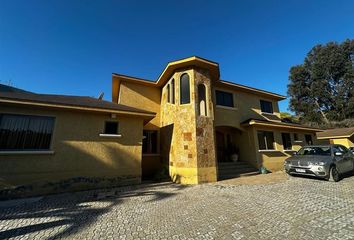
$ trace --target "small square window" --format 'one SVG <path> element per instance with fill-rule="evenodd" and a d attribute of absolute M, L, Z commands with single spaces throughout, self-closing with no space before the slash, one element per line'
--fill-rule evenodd
<path fill-rule="evenodd" d="M 118 122 L 105 122 L 105 128 L 104 133 L 107 134 L 118 134 Z"/>
<path fill-rule="evenodd" d="M 261 110 L 264 114 L 265 113 L 273 114 L 273 109 L 272 102 L 267 101 L 263 100 L 260 100 Z"/>

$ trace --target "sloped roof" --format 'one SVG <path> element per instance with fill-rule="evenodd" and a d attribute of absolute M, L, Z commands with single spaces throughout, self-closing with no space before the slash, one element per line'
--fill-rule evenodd
<path fill-rule="evenodd" d="M 319 132 L 323 131 L 323 130 L 316 128 L 306 126 L 299 124 L 292 123 L 288 123 L 276 121 L 271 121 L 262 119 L 249 119 L 240 124 L 245 127 L 247 126 L 251 126 L 255 125 L 262 126 L 266 126 L 280 128 L 285 128 L 301 130 L 306 130 L 310 131 Z"/>
<path fill-rule="evenodd" d="M 12 86 L 1 84 L 0 85 L 0 94 L 1 92 L 16 93 L 31 93 L 33 92 L 26 91 L 22 89 L 17 88 Z"/>
<path fill-rule="evenodd" d="M 57 95 L 53 94 L 39 94 L 35 93 L 27 92 L 23 90 L 7 86 L 0 84 L 0 102 L 7 103 L 11 103 L 33 105 L 38 105 L 52 107 L 68 107 L 73 109 L 88 110 L 95 110 L 111 112 L 119 112 L 134 113 L 154 116 L 155 113 L 115 103 L 86 96 Z"/>
<path fill-rule="evenodd" d="M 148 86 L 155 87 L 162 87 L 169 79 L 175 70 L 191 66 L 196 66 L 209 69 L 211 75 L 216 81 L 216 85 L 222 87 L 228 88 L 255 94 L 259 94 L 268 97 L 280 100 L 286 99 L 286 97 L 282 95 L 259 89 L 223 80 L 220 80 L 219 65 L 218 63 L 196 56 L 191 57 L 169 62 L 156 81 L 148 80 L 116 73 L 112 73 L 112 100 L 116 101 L 118 99 L 120 83 L 123 81 L 132 82 Z"/>
<path fill-rule="evenodd" d="M 354 135 L 354 127 L 350 127 L 352 128 L 342 128 L 332 129 L 326 130 L 320 133 L 317 133 L 317 138 L 319 139 L 323 139 L 340 138 L 348 138 Z"/>

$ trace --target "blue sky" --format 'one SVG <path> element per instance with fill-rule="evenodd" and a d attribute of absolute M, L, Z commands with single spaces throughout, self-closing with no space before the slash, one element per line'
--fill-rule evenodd
<path fill-rule="evenodd" d="M 111 100 L 111 73 L 115 72 L 155 80 L 169 61 L 195 55 L 219 62 L 222 79 L 286 95 L 289 69 L 292 65 L 301 64 L 306 54 L 314 45 L 331 41 L 342 41 L 348 38 L 354 38 L 354 1 L 349 0 L 333 1 L 322 0 L 308 1 L 253 0 L 249 1 L 219 0 L 138 1 L 134 0 L 118 1 L 81 1 L 70 0 L 36 1 L 0 0 L 0 81 L 4 83 L 10 80 L 17 87 L 41 93 L 48 93 L 98 96 L 101 91 L 105 92 L 105 99 Z M 281 101 L 280 106 L 282 111 L 287 111 L 288 101 Z"/>

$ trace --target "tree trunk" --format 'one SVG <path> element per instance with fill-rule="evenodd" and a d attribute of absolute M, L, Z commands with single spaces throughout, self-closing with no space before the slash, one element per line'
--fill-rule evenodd
<path fill-rule="evenodd" d="M 315 102 L 317 106 L 320 111 L 321 114 L 324 119 L 324 120 L 328 125 L 329 121 L 326 116 L 324 112 L 322 110 L 317 100 L 315 100 Z"/>

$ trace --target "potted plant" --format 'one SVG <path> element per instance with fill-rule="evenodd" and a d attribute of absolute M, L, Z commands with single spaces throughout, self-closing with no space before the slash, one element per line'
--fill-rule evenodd
<path fill-rule="evenodd" d="M 231 146 L 230 153 L 230 157 L 232 162 L 238 162 L 239 158 L 239 148 L 237 147 L 233 144 Z"/>

